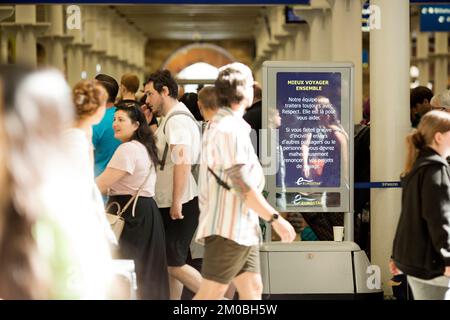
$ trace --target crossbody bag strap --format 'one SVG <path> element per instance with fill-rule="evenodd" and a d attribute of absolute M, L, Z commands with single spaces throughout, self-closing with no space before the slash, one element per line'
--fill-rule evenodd
<path fill-rule="evenodd" d="M 165 137 L 165 131 L 166 125 L 169 119 L 174 116 L 179 115 L 184 115 L 189 117 L 192 119 L 199 129 L 200 135 L 200 137 L 202 133 L 202 129 L 201 127 L 197 122 L 197 121 L 193 115 L 187 112 L 183 111 L 176 111 L 172 113 L 165 120 L 163 128 L 163 133 Z M 167 142 L 166 142 L 163 153 L 160 166 L 160 170 L 164 170 L 165 165 L 169 148 L 169 146 Z"/>
<path fill-rule="evenodd" d="M 208 167 L 208 171 L 214 176 L 218 184 L 224 188 L 229 191 L 231 190 L 231 187 L 216 174 L 214 172 L 210 167 Z"/>
<path fill-rule="evenodd" d="M 139 195 L 143 188 L 147 182 L 151 173 L 151 167 L 150 165 L 149 172 L 144 181 L 141 185 L 136 194 L 128 201 L 124 207 L 118 214 L 120 216 L 124 213 L 134 200 L 134 202 L 132 210 L 132 216 L 135 217 L 135 209 Z"/>

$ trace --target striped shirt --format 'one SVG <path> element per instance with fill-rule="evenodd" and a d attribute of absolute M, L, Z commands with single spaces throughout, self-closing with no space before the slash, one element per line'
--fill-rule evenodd
<path fill-rule="evenodd" d="M 208 170 L 208 166 L 211 170 L 231 187 L 231 180 L 224 171 L 235 165 L 242 164 L 246 167 L 252 186 L 260 193 L 264 186 L 264 177 L 262 168 L 255 153 L 250 137 L 251 128 L 240 115 L 236 114 L 229 108 L 221 108 L 208 125 L 204 133 L 202 143 L 202 159 L 200 167 L 199 184 L 200 189 L 199 198 L 200 215 L 196 240 L 200 243 L 204 243 L 204 238 L 213 235 L 218 235 L 236 242 L 241 245 L 248 246 L 258 245 L 261 239 L 258 215 L 246 206 L 243 200 L 232 191 L 227 190 L 218 184 L 214 176 Z"/>

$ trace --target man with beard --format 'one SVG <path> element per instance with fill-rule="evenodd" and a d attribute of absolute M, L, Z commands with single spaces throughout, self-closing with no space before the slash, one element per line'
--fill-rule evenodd
<path fill-rule="evenodd" d="M 177 100 L 178 92 L 178 85 L 168 70 L 162 70 L 151 74 L 144 88 L 147 98 L 146 102 L 152 109 L 154 115 L 163 117 L 159 126 L 155 133 L 157 141 L 158 155 L 161 162 L 157 170 L 156 193 L 155 198 L 163 218 L 166 236 L 167 261 L 169 267 L 171 299 L 180 299 L 183 285 L 187 286 L 192 292 L 197 292 L 200 286 L 201 276 L 197 270 L 186 263 L 190 244 L 198 224 L 199 209 L 197 184 L 191 171 L 191 166 L 196 163 L 200 150 L 200 128 L 192 114 L 185 105 Z"/>

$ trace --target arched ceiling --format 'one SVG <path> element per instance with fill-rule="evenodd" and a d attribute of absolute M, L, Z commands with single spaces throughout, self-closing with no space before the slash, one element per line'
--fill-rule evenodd
<path fill-rule="evenodd" d="M 117 13 L 140 29 L 149 39 L 160 39 L 206 41 L 211 40 L 238 39 L 250 39 L 254 38 L 254 33 L 257 20 L 262 14 L 263 7 L 255 5 L 184 5 L 117 5 L 112 7 Z"/>

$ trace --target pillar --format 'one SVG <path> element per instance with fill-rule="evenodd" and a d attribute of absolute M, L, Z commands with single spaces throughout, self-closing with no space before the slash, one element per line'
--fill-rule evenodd
<path fill-rule="evenodd" d="M 354 122 L 359 124 L 362 119 L 362 112 L 363 96 L 362 89 L 363 85 L 362 76 L 362 41 L 361 18 L 362 7 L 360 1 L 348 0 L 328 0 L 331 7 L 331 45 L 332 61 L 338 62 L 347 61 L 353 62 L 355 79 L 354 84 Z"/>
<path fill-rule="evenodd" d="M 0 63 L 2 64 L 6 64 L 8 59 L 8 37 L 9 35 L 5 29 L 1 30 L 0 41 Z M 14 14 L 14 7 L 10 6 L 1 6 L 0 9 L 0 22 L 8 18 Z"/>
<path fill-rule="evenodd" d="M 96 66 L 100 59 L 101 52 L 100 47 L 100 27 L 98 22 L 99 20 L 97 16 L 98 8 L 95 6 L 88 6 L 84 11 L 84 20 L 85 34 L 84 32 L 85 39 L 84 43 L 91 45 L 90 49 L 86 52 L 85 57 L 85 70 L 87 73 L 87 78 L 91 79 L 95 77 L 97 73 Z"/>
<path fill-rule="evenodd" d="M 79 81 L 81 80 L 81 73 L 84 69 L 83 68 L 83 62 L 84 53 L 88 50 L 89 46 L 81 43 L 75 43 L 70 45 L 68 49 L 67 56 L 67 77 L 69 85 L 72 87 Z"/>
<path fill-rule="evenodd" d="M 310 42 L 309 40 L 310 30 L 309 26 L 307 24 L 303 24 L 298 27 L 298 31 L 296 32 L 295 41 L 295 59 L 301 61 L 306 61 L 310 60 L 311 55 Z"/>
<path fill-rule="evenodd" d="M 271 28 L 274 40 L 278 42 L 278 46 L 276 49 L 276 60 L 282 61 L 284 60 L 288 60 L 286 56 L 288 52 L 286 47 L 288 39 L 291 35 L 284 27 L 285 23 L 284 19 L 284 7 L 280 6 L 276 6 L 271 8 L 270 14 Z"/>
<path fill-rule="evenodd" d="M 73 37 L 64 34 L 64 24 L 63 5 L 51 5 L 47 7 L 50 26 L 47 32 L 44 36 L 39 37 L 39 40 L 45 44 L 47 51 L 47 63 L 65 73 L 65 69 L 64 58 L 65 47 L 72 41 Z"/>
<path fill-rule="evenodd" d="M 290 61 L 296 60 L 295 46 L 295 42 L 298 30 L 297 26 L 296 25 L 292 26 L 292 28 L 287 25 L 285 25 L 285 29 L 288 33 L 288 36 L 286 40 L 285 49 L 285 54 L 284 59 Z"/>
<path fill-rule="evenodd" d="M 251 68 L 254 75 L 256 81 L 262 84 L 262 64 L 265 60 L 269 60 L 269 56 L 271 55 L 271 50 L 269 46 L 269 36 L 266 28 L 265 27 L 265 23 L 263 18 L 259 18 L 256 26 L 254 35 L 256 40 L 256 55 L 255 59 Z"/>
<path fill-rule="evenodd" d="M 435 32 L 435 37 L 434 72 L 434 83 L 433 92 L 438 93 L 443 91 L 447 89 L 448 81 L 448 32 Z"/>
<path fill-rule="evenodd" d="M 138 50 L 137 48 L 138 68 L 139 76 L 142 81 L 145 81 L 145 48 L 147 40 L 145 35 L 141 34 L 138 37 Z"/>
<path fill-rule="evenodd" d="M 429 57 L 429 39 L 430 33 L 420 31 L 420 16 L 411 17 L 410 25 L 412 30 L 411 34 L 416 34 L 416 53 L 413 59 L 412 64 L 416 65 L 419 70 L 419 74 L 418 79 L 419 84 L 423 86 L 427 86 L 430 81 L 430 76 L 429 72 L 430 68 Z"/>
<path fill-rule="evenodd" d="M 14 34 L 16 39 L 16 63 L 25 64 L 31 66 L 37 66 L 37 36 L 42 35 L 50 25 L 47 23 L 36 23 L 36 5 L 15 5 L 15 23 L 2 23 L 2 27 L 8 33 Z"/>
<path fill-rule="evenodd" d="M 417 54 L 416 56 L 417 66 L 419 70 L 419 74 L 418 81 L 419 79 L 419 84 L 423 86 L 427 86 L 430 80 L 429 71 L 429 33 L 421 32 L 418 29 L 417 36 Z"/>
<path fill-rule="evenodd" d="M 116 72 L 118 60 L 118 55 L 117 51 L 118 49 L 117 40 L 116 36 L 118 31 L 117 24 L 119 18 L 114 11 L 110 10 L 105 14 L 105 20 L 107 24 L 106 33 L 106 43 L 107 49 L 106 47 L 105 65 L 102 72 L 111 76 L 116 79 L 117 77 L 117 72 Z"/>
<path fill-rule="evenodd" d="M 410 65 L 409 26 L 409 0 L 372 0 L 371 5 L 375 5 L 380 9 L 381 15 L 380 28 L 370 30 L 370 70 L 371 80 L 370 84 L 371 100 L 371 181 L 398 181 L 403 168 L 406 152 L 405 137 L 410 130 L 409 115 L 409 69 Z M 380 267 L 382 287 L 386 293 L 391 291 L 387 283 L 391 277 L 388 267 L 395 232 L 401 207 L 401 189 L 392 189 L 371 189 L 371 252 L 372 264 Z"/>
<path fill-rule="evenodd" d="M 332 57 L 331 50 L 331 17 L 330 6 L 327 0 L 311 0 L 311 6 L 295 6 L 294 11 L 297 15 L 302 16 L 307 22 L 309 26 L 309 38 L 310 60 L 313 61 L 330 61 Z"/>
<path fill-rule="evenodd" d="M 67 79 L 70 86 L 72 87 L 81 80 L 81 72 L 84 71 L 84 57 L 91 45 L 83 42 L 82 33 L 83 28 L 85 28 L 84 24 L 82 24 L 81 29 L 75 29 L 67 30 L 67 34 L 71 37 L 72 41 L 67 47 Z M 82 10 L 82 20 L 84 17 L 84 10 Z"/>
<path fill-rule="evenodd" d="M 127 53 L 128 47 L 127 49 L 126 43 L 128 42 L 127 37 L 127 26 L 125 22 L 124 21 L 120 21 L 120 31 L 117 35 L 117 40 L 120 45 L 119 52 L 119 59 L 117 79 L 118 81 L 119 82 L 122 75 L 127 72 Z"/>
<path fill-rule="evenodd" d="M 4 31 L 3 30 L 1 34 L 0 45 L 0 63 L 2 64 L 6 64 L 8 61 L 8 33 Z"/>

